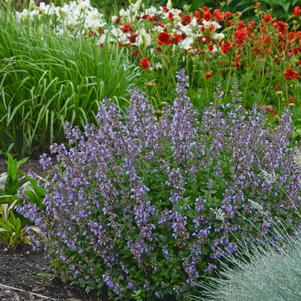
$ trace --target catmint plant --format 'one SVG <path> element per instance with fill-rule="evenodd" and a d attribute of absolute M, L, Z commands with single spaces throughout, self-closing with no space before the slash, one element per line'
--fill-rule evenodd
<path fill-rule="evenodd" d="M 66 124 L 66 136 L 70 146 L 54 144 L 51 148 L 51 156 L 41 156 L 41 164 L 48 174 L 47 182 L 42 184 L 46 192 L 44 201 L 45 211 L 28 202 L 19 210 L 41 230 L 41 237 L 33 236 L 32 243 L 36 246 L 44 245 L 59 269 L 71 282 L 89 290 L 101 291 L 105 287 L 112 297 L 127 300 L 138 294 L 146 300 L 162 299 L 168 296 L 181 301 L 202 275 L 218 269 L 219 260 L 226 254 L 232 254 L 237 250 L 236 239 L 248 235 L 260 240 L 262 236 L 267 236 L 272 220 L 283 220 L 289 223 L 295 216 L 296 209 L 300 207 L 300 170 L 295 161 L 295 148 L 291 146 L 292 125 L 290 112 L 286 111 L 280 119 L 277 127 L 271 127 L 268 123 L 265 112 L 255 107 L 250 112 L 242 107 L 240 94 L 235 82 L 232 89 L 233 102 L 225 105 L 212 104 L 201 116 L 194 110 L 187 95 L 188 79 L 182 69 L 177 74 L 177 96 L 173 104 L 164 108 L 161 115 L 156 114 L 144 95 L 137 90 L 131 91 L 131 103 L 124 114 L 110 101 L 106 98 L 99 108 L 96 125 L 87 125 L 83 132 Z M 216 95 L 220 104 L 224 93 L 217 91 Z"/>

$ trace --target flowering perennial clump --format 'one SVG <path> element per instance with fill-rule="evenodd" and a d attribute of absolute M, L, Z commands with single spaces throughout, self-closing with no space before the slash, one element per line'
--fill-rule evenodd
<path fill-rule="evenodd" d="M 184 62 L 187 69 L 193 76 L 192 83 L 194 89 L 199 89 L 206 92 L 206 97 L 202 97 L 202 92 L 198 97 L 201 106 L 211 96 L 217 81 L 221 82 L 228 96 L 228 79 L 233 81 L 233 75 L 238 76 L 246 87 L 243 92 L 247 102 L 256 102 L 265 105 L 273 105 L 273 109 L 281 112 L 288 105 L 290 96 L 300 100 L 299 82 L 301 71 L 301 27 L 300 6 L 295 6 L 287 20 L 279 20 L 270 13 L 263 10 L 258 1 L 254 7 L 256 18 L 247 21 L 241 17 L 241 12 L 222 11 L 223 7 L 214 9 L 206 6 L 201 7 L 193 12 L 173 8 L 169 0 L 165 6 L 159 7 L 146 7 L 141 0 L 131 3 L 126 9 L 122 9 L 108 21 L 96 8 L 92 7 L 89 0 L 76 0 L 62 6 L 41 2 L 39 6 L 35 5 L 16 14 L 17 19 L 24 24 L 36 23 L 51 29 L 58 34 L 70 35 L 76 38 L 83 37 L 91 40 L 98 48 L 109 48 L 113 45 L 123 49 L 133 63 L 140 67 L 143 72 L 142 82 L 146 83 L 152 81 L 157 88 L 150 89 L 154 94 L 156 90 L 163 90 L 168 87 L 166 94 L 162 92 L 155 96 L 166 102 L 169 96 L 170 91 L 168 83 L 172 82 L 175 72 Z"/>
<path fill-rule="evenodd" d="M 257 20 L 244 21 L 239 18 L 240 12 L 223 11 L 204 6 L 192 13 L 173 8 L 170 3 L 163 7 L 144 7 L 143 1 L 139 0 L 129 5 L 128 9 L 121 9 L 117 15 L 112 16 L 110 22 L 106 21 L 104 15 L 91 5 L 90 0 L 76 0 L 62 6 L 57 6 L 52 3 L 48 4 L 42 2 L 38 5 L 34 5 L 29 9 L 25 9 L 21 12 L 16 12 L 17 20 L 22 21 L 47 20 L 57 34 L 69 33 L 76 37 L 83 36 L 93 38 L 99 47 L 103 47 L 108 42 L 116 44 L 121 48 L 126 47 L 132 52 L 133 56 L 141 58 L 147 56 L 152 62 L 152 69 L 161 69 L 164 56 L 167 52 L 166 48 L 171 49 L 173 54 L 180 52 L 188 58 L 191 56 L 196 58 L 205 55 L 220 61 L 219 65 L 228 65 L 227 53 L 232 61 L 230 65 L 240 69 L 243 64 L 249 63 L 245 56 L 253 56 L 261 60 L 267 60 L 281 66 L 281 58 L 285 58 L 296 68 L 301 49 L 300 12 L 300 6 L 294 6 L 294 18 L 292 22 L 284 22 L 271 15 L 260 10 L 258 5 L 256 6 Z"/>
<path fill-rule="evenodd" d="M 189 81 L 182 69 L 177 75 L 177 97 L 172 105 L 166 107 L 161 114 L 155 114 L 144 95 L 136 90 L 131 91 L 131 103 L 124 115 L 107 98 L 99 109 L 97 126 L 87 125 L 82 133 L 77 129 L 66 126 L 66 134 L 71 147 L 53 144 L 51 157 L 41 156 L 41 164 L 48 172 L 48 180 L 43 185 L 46 191 L 44 212 L 25 200 L 24 207 L 19 210 L 41 229 L 41 237 L 33 236 L 32 242 L 38 246 L 42 242 L 61 271 L 71 281 L 89 290 L 107 287 L 109 292 L 125 300 L 138 293 L 149 300 L 171 296 L 180 301 L 202 275 L 218 268 L 218 260 L 225 254 L 231 254 L 236 251 L 236 239 L 247 234 L 259 239 L 268 233 L 272 220 L 280 219 L 290 222 L 300 204 L 300 169 L 295 160 L 295 148 L 289 147 L 292 130 L 291 117 L 288 111 L 280 118 L 278 127 L 274 129 L 268 125 L 265 111 L 254 109 L 250 112 L 243 109 L 239 92 L 236 83 L 232 89 L 233 102 L 224 106 L 211 105 L 205 112 L 202 118 L 193 110 L 190 100 L 186 95 Z M 218 88 L 215 97 L 218 101 L 223 98 L 223 93 Z"/>

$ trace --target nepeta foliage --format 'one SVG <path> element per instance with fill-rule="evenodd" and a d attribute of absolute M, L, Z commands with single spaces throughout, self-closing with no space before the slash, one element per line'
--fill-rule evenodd
<path fill-rule="evenodd" d="M 131 103 L 124 115 L 109 100 L 105 100 L 99 109 L 97 126 L 87 125 L 83 133 L 67 126 L 66 135 L 72 147 L 68 148 L 63 145 L 52 145 L 52 157 L 42 156 L 41 161 L 49 176 L 46 184 L 45 213 L 28 203 L 22 210 L 24 215 L 40 227 L 43 241 L 48 251 L 71 281 L 89 290 L 109 287 L 109 292 L 126 301 L 138 289 L 147 300 L 173 295 L 180 301 L 202 274 L 217 268 L 217 263 L 223 254 L 236 252 L 236 237 L 248 235 L 260 237 L 268 232 L 272 220 L 276 217 L 289 221 L 300 203 L 299 169 L 294 160 L 295 150 L 289 146 L 292 127 L 290 113 L 286 112 L 279 121 L 279 125 L 275 130 L 268 125 L 264 112 L 260 112 L 255 108 L 250 113 L 242 108 L 237 87 L 233 87 L 233 103 L 225 106 L 211 105 L 201 118 L 193 109 L 190 100 L 187 96 L 188 79 L 182 69 L 177 75 L 177 97 L 172 105 L 165 108 L 160 117 L 156 116 L 144 95 L 135 90 L 131 92 Z M 217 91 L 216 98 L 223 98 L 223 92 Z M 254 230 L 254 225 L 261 230 L 259 234 Z M 38 245 L 40 240 L 32 239 Z"/>

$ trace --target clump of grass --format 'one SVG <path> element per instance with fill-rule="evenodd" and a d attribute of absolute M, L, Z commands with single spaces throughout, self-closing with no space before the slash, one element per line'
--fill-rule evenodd
<path fill-rule="evenodd" d="M 242 244 L 240 250 L 236 256 L 232 255 L 227 258 L 227 264 L 223 262 L 223 269 L 218 278 L 210 279 L 209 282 L 200 286 L 202 290 L 201 296 L 190 297 L 191 300 L 206 301 L 264 301 L 268 300 L 279 301 L 301 300 L 301 290 L 300 286 L 301 276 L 301 237 L 291 237 L 286 233 L 276 231 L 278 243 L 262 244 L 254 241 Z"/>
<path fill-rule="evenodd" d="M 129 88 L 133 83 L 138 71 L 128 62 L 126 55 L 116 48 L 112 47 L 97 48 L 94 43 L 85 37 L 73 39 L 65 35 L 59 37 L 46 28 L 32 24 L 28 26 L 17 23 L 12 12 L 0 11 L 0 21 L 2 25 L 0 29 L 0 133 L 0 149 L 2 154 L 9 150 L 21 156 L 38 153 L 47 149 L 54 141 L 61 141 L 63 137 L 63 127 L 65 120 L 79 126 L 93 121 L 100 101 L 105 97 L 115 98 L 121 103 L 127 97 Z"/>

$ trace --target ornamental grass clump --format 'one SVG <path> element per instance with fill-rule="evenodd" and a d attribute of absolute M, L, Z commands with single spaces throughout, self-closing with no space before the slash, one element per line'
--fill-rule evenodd
<path fill-rule="evenodd" d="M 230 256 L 227 260 L 231 260 L 231 266 L 225 264 L 218 278 L 212 279 L 209 283 L 202 285 L 203 293 L 203 297 L 197 296 L 192 297 L 188 300 L 203 301 L 264 301 L 268 300 L 279 301 L 293 301 L 301 299 L 301 291 L 300 287 L 301 275 L 301 268 L 300 264 L 301 256 L 301 241 L 299 232 L 297 239 L 282 233 L 278 233 L 279 239 L 282 243 L 261 245 L 254 241 L 242 244 L 237 254 Z"/>
<path fill-rule="evenodd" d="M 190 100 L 187 96 L 188 79 L 182 69 L 177 75 L 177 98 L 159 114 L 152 108 L 143 94 L 136 90 L 131 91 L 131 103 L 124 114 L 111 102 L 107 99 L 101 104 L 97 117 L 98 125 L 86 125 L 83 133 L 67 125 L 66 132 L 70 147 L 54 144 L 51 149 L 52 157 L 42 156 L 41 163 L 48 172 L 48 180 L 44 186 L 46 192 L 44 213 L 28 202 L 20 211 L 40 228 L 42 236 L 31 239 L 38 246 L 44 244 L 56 266 L 69 281 L 86 289 L 101 292 L 103 288 L 116 297 L 127 300 L 135 295 L 151 300 L 169 297 L 180 301 L 201 276 L 217 268 L 221 256 L 237 251 L 236 239 L 248 235 L 257 238 L 268 235 L 272 220 L 284 220 L 289 224 L 300 204 L 300 171 L 295 159 L 295 150 L 290 144 L 292 129 L 291 117 L 288 111 L 280 118 L 278 127 L 272 128 L 267 122 L 265 112 L 254 107 L 253 111 L 245 111 L 240 104 L 241 100 L 236 84 L 232 88 L 233 102 L 225 106 L 211 105 L 205 112 L 202 118 L 193 110 Z M 217 104 L 224 94 L 217 89 Z"/>

